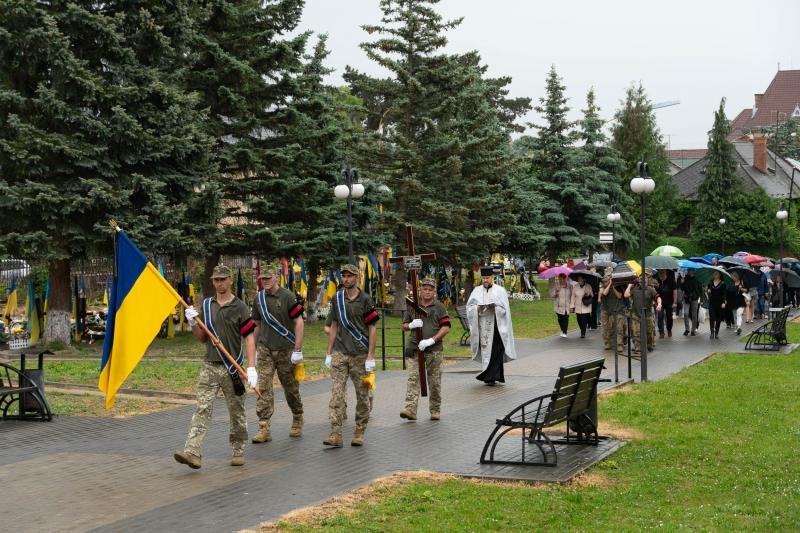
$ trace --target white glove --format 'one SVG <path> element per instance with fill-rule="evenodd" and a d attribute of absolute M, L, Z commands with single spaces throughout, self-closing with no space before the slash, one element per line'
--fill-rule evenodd
<path fill-rule="evenodd" d="M 409 330 L 413 330 L 414 329 L 423 327 L 423 320 L 418 318 L 413 320 L 408 324 Z"/>
<path fill-rule="evenodd" d="M 247 374 L 248 384 L 251 388 L 255 389 L 258 385 L 258 376 L 255 367 L 247 367 Z"/>
<path fill-rule="evenodd" d="M 365 369 L 367 373 L 372 372 L 375 370 L 376 365 L 376 361 L 373 359 L 367 359 L 365 363 Z"/>
<path fill-rule="evenodd" d="M 197 310 L 192 306 L 186 308 L 184 313 L 188 323 L 192 327 L 198 324 L 195 319 L 199 314 Z"/>
<path fill-rule="evenodd" d="M 303 360 L 303 356 L 302 351 L 297 350 L 299 351 L 292 351 L 290 359 L 292 364 L 296 364 L 302 362 Z"/>
<path fill-rule="evenodd" d="M 332 364 L 332 355 L 328 354 L 325 358 L 325 366 L 329 369 L 331 368 Z"/>
<path fill-rule="evenodd" d="M 427 338 L 429 339 L 422 339 L 418 344 L 418 348 L 420 351 L 424 351 L 428 348 L 434 345 L 436 341 L 435 341 L 431 338 Z"/>

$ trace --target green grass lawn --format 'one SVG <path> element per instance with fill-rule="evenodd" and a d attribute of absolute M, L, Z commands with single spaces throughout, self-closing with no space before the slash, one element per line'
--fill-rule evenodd
<path fill-rule="evenodd" d="M 600 430 L 604 422 L 639 435 L 611 457 L 588 470 L 581 482 L 561 485 L 488 484 L 456 479 L 439 482 L 414 482 L 389 489 L 377 489 L 363 502 L 306 520 L 277 524 L 278 531 L 382 531 L 405 532 L 428 531 L 640 531 L 654 529 L 669 531 L 797 531 L 800 523 L 800 433 L 800 403 L 797 399 L 800 358 L 797 354 L 772 356 L 723 354 L 662 381 L 629 386 L 621 392 L 602 396 L 599 405 Z"/>

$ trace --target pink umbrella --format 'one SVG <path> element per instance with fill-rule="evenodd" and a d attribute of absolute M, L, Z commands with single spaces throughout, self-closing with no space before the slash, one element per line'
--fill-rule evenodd
<path fill-rule="evenodd" d="M 762 263 L 768 260 L 764 257 L 759 255 L 748 255 L 743 257 L 746 262 L 751 265 L 758 263 Z"/>
<path fill-rule="evenodd" d="M 574 271 L 568 267 L 564 266 L 555 266 L 541 272 L 538 275 L 540 279 L 549 279 L 557 276 L 561 274 L 568 275 Z"/>

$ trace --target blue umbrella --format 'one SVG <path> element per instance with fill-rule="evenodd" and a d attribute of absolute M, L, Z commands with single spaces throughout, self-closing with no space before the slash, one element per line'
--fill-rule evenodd
<path fill-rule="evenodd" d="M 716 258 L 717 260 L 722 259 L 723 255 L 716 253 L 709 253 L 702 256 L 709 262 L 707 263 L 712 264 L 712 260 Z"/>
<path fill-rule="evenodd" d="M 685 269 L 693 269 L 704 268 L 705 264 L 692 260 L 681 259 L 683 260 L 678 260 L 678 264 L 680 268 Z M 696 257 L 691 259 L 697 259 Z"/>
<path fill-rule="evenodd" d="M 704 257 L 690 257 L 689 260 L 690 261 L 704 265 L 710 265 L 712 264 L 710 260 L 709 260 Z"/>

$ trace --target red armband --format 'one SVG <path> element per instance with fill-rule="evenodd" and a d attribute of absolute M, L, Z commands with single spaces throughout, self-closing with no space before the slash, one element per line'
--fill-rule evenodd
<path fill-rule="evenodd" d="M 302 314 L 304 310 L 303 306 L 299 303 L 296 303 L 289 311 L 288 313 L 290 318 L 293 319 L 297 318 L 298 316 L 302 316 Z"/>
<path fill-rule="evenodd" d="M 377 322 L 380 318 L 377 312 L 374 307 L 366 312 L 363 317 L 364 323 L 368 326 L 373 324 Z"/>
<path fill-rule="evenodd" d="M 240 334 L 242 337 L 246 337 L 253 333 L 257 325 L 255 321 L 251 318 L 250 318 L 240 325 Z"/>

